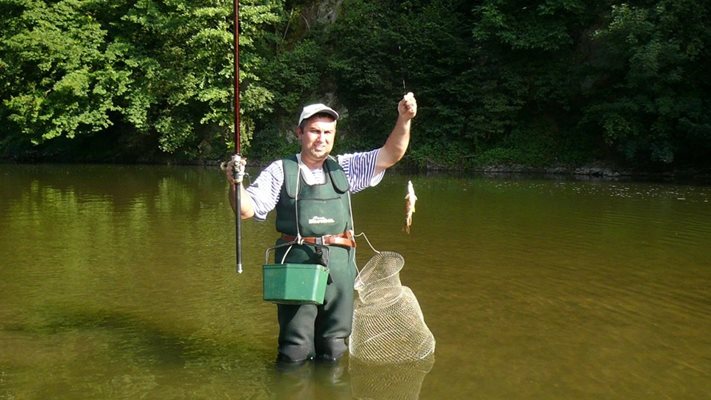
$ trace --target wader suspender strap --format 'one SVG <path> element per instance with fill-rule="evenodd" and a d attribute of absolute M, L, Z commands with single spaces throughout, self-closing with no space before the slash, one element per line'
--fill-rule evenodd
<path fill-rule="evenodd" d="M 300 233 L 299 222 L 299 211 L 298 204 L 300 187 L 300 183 L 301 169 L 297 162 L 296 188 L 294 196 L 295 196 L 294 204 L 295 212 L 295 224 L 297 233 L 296 238 L 296 244 L 302 244 L 303 240 Z M 286 258 L 293 247 L 294 243 L 285 243 L 289 246 L 282 257 L 281 264 L 284 264 Z M 286 179 L 286 167 L 283 166 L 283 172 L 285 176 L 285 182 L 284 184 L 288 185 L 289 183 Z"/>
<path fill-rule="evenodd" d="M 301 166 L 297 163 L 296 187 L 295 198 L 294 202 L 295 214 L 295 222 L 297 237 L 297 243 L 302 245 L 302 237 L 300 233 L 299 220 L 299 211 L 298 202 L 299 204 L 300 179 L 302 171 L 301 170 Z"/>

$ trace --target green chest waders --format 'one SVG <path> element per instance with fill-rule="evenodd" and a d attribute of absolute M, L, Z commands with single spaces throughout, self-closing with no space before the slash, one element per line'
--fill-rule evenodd
<path fill-rule="evenodd" d="M 280 329 L 279 338 L 279 360 L 297 362 L 315 356 L 332 360 L 338 359 L 347 349 L 345 341 L 351 332 L 353 309 L 354 282 L 356 273 L 354 248 L 329 246 L 327 253 L 329 274 L 323 304 L 277 304 Z M 345 174 L 336 161 L 329 158 L 324 165 L 325 184 L 307 185 L 301 176 L 296 158 L 283 159 L 284 183 L 276 209 L 276 229 L 284 235 L 309 238 L 340 234 L 352 230 L 349 193 L 349 186 Z M 283 245 L 288 242 L 280 238 L 276 244 L 275 261 L 284 264 L 318 264 L 323 259 L 316 246 L 305 244 Z"/>

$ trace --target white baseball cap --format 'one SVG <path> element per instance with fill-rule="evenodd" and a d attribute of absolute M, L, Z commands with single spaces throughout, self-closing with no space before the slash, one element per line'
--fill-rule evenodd
<path fill-rule="evenodd" d="M 320 103 L 308 105 L 304 107 L 300 116 L 298 125 L 300 125 L 304 120 L 309 118 L 319 113 L 325 113 L 330 115 L 336 120 L 338 121 L 339 115 L 336 111 L 329 107 Z"/>

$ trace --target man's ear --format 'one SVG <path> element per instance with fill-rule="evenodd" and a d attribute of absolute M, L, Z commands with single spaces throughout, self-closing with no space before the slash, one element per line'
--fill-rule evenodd
<path fill-rule="evenodd" d="M 298 138 L 303 132 L 303 131 L 301 127 L 297 127 L 295 130 L 295 134 Z"/>

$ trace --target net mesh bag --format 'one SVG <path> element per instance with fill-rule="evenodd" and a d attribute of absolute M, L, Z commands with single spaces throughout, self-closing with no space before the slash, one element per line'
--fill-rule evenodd
<path fill-rule="evenodd" d="M 362 362 L 378 364 L 405 363 L 424 359 L 434 354 L 435 339 L 425 322 L 419 303 L 411 289 L 401 284 L 399 274 L 404 265 L 404 259 L 400 254 L 393 252 L 381 252 L 371 258 L 360 272 L 355 285 L 358 294 L 354 304 L 353 328 L 349 343 L 350 355 Z"/>

